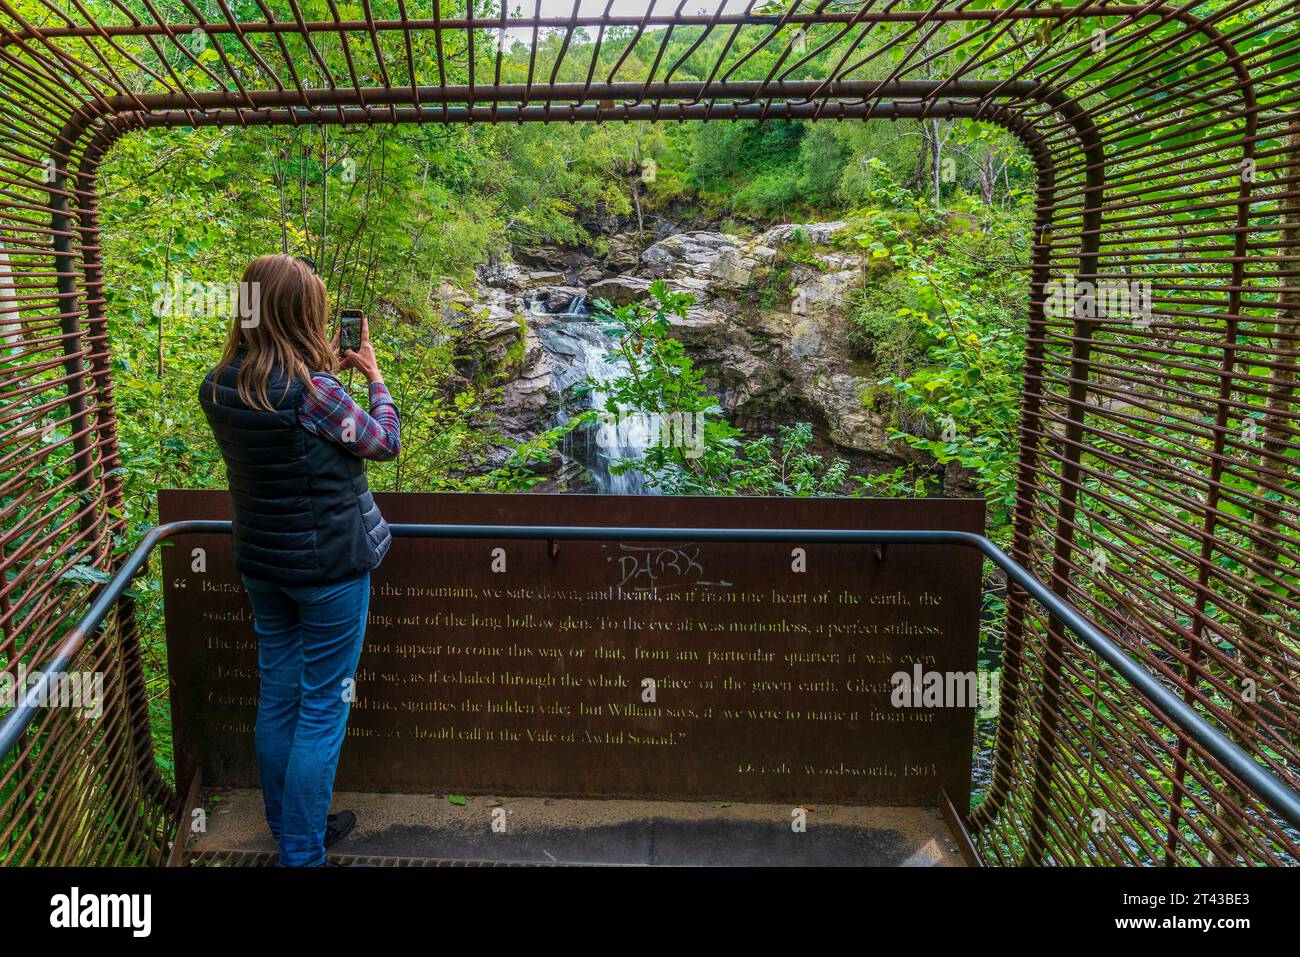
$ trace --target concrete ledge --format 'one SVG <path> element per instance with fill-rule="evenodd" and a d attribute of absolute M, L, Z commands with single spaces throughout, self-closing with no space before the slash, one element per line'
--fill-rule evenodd
<path fill-rule="evenodd" d="M 331 850 L 331 856 L 399 865 L 516 865 L 819 866 L 966 866 L 958 845 L 938 808 L 808 806 L 806 833 L 791 831 L 792 807 L 783 805 L 467 796 L 465 805 L 455 805 L 439 794 L 336 793 L 334 809 L 352 809 L 359 815 L 356 830 Z M 186 864 L 256 865 L 272 863 L 275 847 L 264 821 L 260 791 L 225 790 L 204 795 L 209 812 L 206 833 L 194 835 L 186 848 Z M 494 811 L 498 820 L 504 815 L 505 833 L 492 831 Z"/>

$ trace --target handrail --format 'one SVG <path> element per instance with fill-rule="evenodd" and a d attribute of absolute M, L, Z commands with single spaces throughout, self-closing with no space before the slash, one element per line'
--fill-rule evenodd
<path fill-rule="evenodd" d="M 763 529 L 449 524 L 392 524 L 393 537 L 518 540 L 690 541 L 695 542 L 846 544 L 883 545 L 950 545 L 974 548 L 988 558 L 1133 685 L 1151 705 L 1177 725 L 1291 825 L 1300 828 L 1300 795 L 1195 711 L 1067 601 L 1061 598 L 983 534 L 950 530 Z M 32 689 L 0 724 L 0 755 L 8 754 L 43 707 L 28 700 L 47 701 L 50 682 L 69 670 L 73 660 L 136 575 L 159 542 L 183 534 L 230 534 L 233 523 L 219 520 L 186 520 L 159 525 L 150 530 L 101 592 L 75 628 L 66 637 Z"/>

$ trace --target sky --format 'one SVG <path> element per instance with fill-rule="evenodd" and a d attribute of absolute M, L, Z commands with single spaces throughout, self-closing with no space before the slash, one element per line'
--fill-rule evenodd
<path fill-rule="evenodd" d="M 613 16 L 643 16 L 652 6 L 656 16 L 668 16 L 673 14 L 682 0 L 614 0 L 609 13 Z M 720 2 L 725 2 L 725 13 L 739 13 L 744 11 L 750 0 L 687 0 L 682 9 L 682 14 L 715 14 Z M 572 16 L 574 0 L 541 0 L 541 16 L 567 18 Z M 609 0 L 580 0 L 578 15 L 582 17 L 596 17 L 602 15 Z M 508 8 L 513 16 L 532 17 L 538 0 L 508 0 Z M 500 8 L 500 0 L 475 0 L 475 16 L 486 16 L 488 11 L 497 12 Z M 507 43 L 518 40 L 528 43 L 531 39 L 532 29 L 507 30 Z M 756 0 L 754 7 L 762 6 L 762 0 Z"/>
<path fill-rule="evenodd" d="M 651 5 L 652 0 L 614 0 L 610 13 L 619 16 L 642 16 Z M 570 16 L 573 8 L 573 0 L 541 0 L 542 16 Z M 687 0 L 682 13 L 715 12 L 719 0 Z M 607 0 L 580 0 L 579 16 L 597 16 L 603 13 Z M 682 0 L 657 0 L 654 7 L 655 14 L 671 15 Z M 511 0 L 513 6 L 517 8 L 526 16 L 531 16 L 537 0 Z M 727 0 L 727 12 L 742 12 L 749 0 Z M 498 8 L 500 0 L 488 0 L 492 5 Z"/>

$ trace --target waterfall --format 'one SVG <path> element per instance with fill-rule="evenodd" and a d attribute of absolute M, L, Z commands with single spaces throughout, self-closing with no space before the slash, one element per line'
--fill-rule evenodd
<path fill-rule="evenodd" d="M 587 317 L 591 315 L 591 310 L 588 304 L 588 297 L 584 294 L 576 294 L 570 301 L 565 312 L 557 314 L 563 317 Z"/>
<path fill-rule="evenodd" d="M 528 311 L 535 316 L 543 316 L 555 319 L 586 319 L 591 316 L 592 311 L 587 294 L 577 293 L 571 297 L 564 309 L 559 311 L 553 311 L 546 296 L 540 295 L 528 302 Z"/>
<path fill-rule="evenodd" d="M 614 340 L 606 334 L 598 323 L 591 321 L 587 296 L 575 296 L 564 313 L 543 313 L 554 321 L 537 324 L 536 331 L 551 361 L 553 378 L 560 402 L 557 425 L 567 423 L 573 415 L 590 408 L 603 409 L 609 396 L 599 385 L 612 382 L 629 371 L 625 360 L 606 361 L 614 346 Z M 614 464 L 642 459 L 650 437 L 649 429 L 622 429 L 595 423 L 569 434 L 563 441 L 560 452 L 589 469 L 599 492 L 613 494 L 654 494 L 640 473 L 612 474 Z M 596 383 L 585 396 L 577 395 L 590 379 Z"/>

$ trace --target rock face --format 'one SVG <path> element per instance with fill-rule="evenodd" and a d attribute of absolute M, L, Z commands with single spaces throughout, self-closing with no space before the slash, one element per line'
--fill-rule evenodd
<path fill-rule="evenodd" d="M 652 280 L 631 275 L 624 275 L 603 280 L 588 286 L 588 292 L 593 299 L 604 299 L 616 307 L 628 305 L 641 299 L 648 295 Z"/>
<path fill-rule="evenodd" d="M 827 245 L 838 235 L 848 229 L 848 223 L 840 221 L 805 224 L 783 224 L 775 226 L 768 230 L 759 238 L 762 245 L 779 247 L 787 245 L 799 238 L 813 245 Z"/>
<path fill-rule="evenodd" d="M 572 414 L 575 384 L 604 366 L 599 333 L 582 312 L 588 303 L 602 298 L 617 307 L 645 299 L 654 280 L 663 279 L 672 291 L 692 294 L 696 299 L 685 320 L 674 321 L 672 327 L 733 422 L 750 433 L 769 433 L 797 421 L 812 421 L 822 454 L 849 459 L 856 471 L 873 471 L 924 458 L 922 454 L 888 438 L 888 422 L 865 401 L 877 378 L 869 364 L 854 355 L 844 309 L 864 282 L 866 265 L 856 252 L 825 248 L 849 228 L 842 222 L 775 226 L 750 239 L 713 230 L 675 231 L 652 242 L 653 234 L 618 234 L 609 238 L 604 258 L 567 251 L 533 252 L 520 264 L 483 267 L 474 307 L 483 315 L 474 331 L 475 348 L 484 350 L 505 385 L 495 411 L 503 431 L 514 441 L 529 438 Z M 601 466 L 563 462 L 557 468 L 550 487 L 578 491 L 600 486 Z M 799 256 L 782 254 L 797 245 Z"/>
<path fill-rule="evenodd" d="M 587 291 L 592 299 L 604 299 L 616 306 L 625 306 L 646 298 L 650 293 L 650 286 L 654 280 L 641 276 L 625 275 L 602 280 L 589 286 Z M 668 288 L 671 292 L 692 294 L 699 298 L 708 294 L 710 290 L 709 281 L 688 276 L 666 280 Z"/>
<path fill-rule="evenodd" d="M 639 261 L 646 274 L 656 278 L 671 274 L 692 273 L 701 277 L 707 277 L 711 271 L 712 265 L 724 251 L 735 251 L 738 247 L 738 238 L 715 232 L 701 231 L 676 234 L 653 244 L 642 253 Z"/>
<path fill-rule="evenodd" d="M 539 269 L 531 270 L 516 264 L 501 264 L 484 267 L 480 270 L 480 280 L 483 285 L 516 293 L 529 289 L 564 283 L 566 279 L 565 274 L 559 271 Z"/>
<path fill-rule="evenodd" d="M 854 356 L 844 310 L 865 279 L 863 257 L 852 253 L 815 250 L 847 230 L 846 222 L 775 226 L 751 240 L 716 232 L 680 233 L 652 245 L 641 255 L 642 272 L 694 290 L 703 282 L 691 320 L 680 325 L 675 334 L 684 342 L 697 365 L 707 371 L 725 408 L 742 428 L 770 433 L 781 425 L 801 420 L 812 421 L 834 446 L 821 451 L 848 458 L 863 469 L 919 460 L 920 455 L 904 443 L 890 441 L 887 421 L 863 400 L 877 379 L 871 366 Z M 788 272 L 788 307 L 763 308 L 754 302 L 756 287 L 769 280 L 780 250 L 798 240 L 814 249 Z M 628 282 L 628 276 L 606 282 Z"/>

